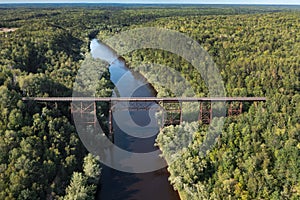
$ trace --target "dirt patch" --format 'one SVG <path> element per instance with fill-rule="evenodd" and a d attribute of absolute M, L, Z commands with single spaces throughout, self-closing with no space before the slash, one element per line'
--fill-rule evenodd
<path fill-rule="evenodd" d="M 17 30 L 19 28 L 0 28 L 0 32 L 13 32 Z"/>

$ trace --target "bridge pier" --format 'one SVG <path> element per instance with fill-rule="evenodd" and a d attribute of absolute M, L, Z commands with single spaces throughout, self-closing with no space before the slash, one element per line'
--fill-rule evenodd
<path fill-rule="evenodd" d="M 113 124 L 113 119 L 112 106 L 112 102 L 110 102 L 109 105 L 109 140 L 110 138 L 113 143 L 114 143 L 114 139 Z"/>
<path fill-rule="evenodd" d="M 88 124 L 93 125 L 96 130 L 98 120 L 97 117 L 97 107 L 96 102 L 84 102 L 80 101 L 82 102 L 72 102 L 71 105 L 71 114 L 72 112 L 73 116 L 78 117 L 76 121 L 80 123 L 81 124 Z M 108 119 L 109 131 L 108 136 L 111 140 L 112 142 L 114 141 L 113 124 L 112 107 L 110 101 L 109 106 L 109 114 Z"/>
<path fill-rule="evenodd" d="M 205 102 L 201 101 L 200 104 L 200 110 L 199 114 L 198 121 L 200 121 L 205 124 L 210 124 L 212 119 L 212 102 Z"/>
<path fill-rule="evenodd" d="M 228 116 L 236 116 L 242 114 L 243 104 L 243 102 L 232 102 L 232 100 L 229 104 L 228 112 Z"/>
<path fill-rule="evenodd" d="M 161 124 L 163 128 L 165 124 L 165 119 L 164 110 L 162 112 L 162 119 Z M 164 102 L 162 102 L 162 109 L 164 109 Z"/>
<path fill-rule="evenodd" d="M 182 124 L 183 120 L 183 116 L 182 107 L 182 102 L 180 102 L 180 122 L 178 123 Z"/>
<path fill-rule="evenodd" d="M 97 113 L 96 102 L 75 102 L 77 103 L 73 102 L 71 104 L 71 113 L 75 115 L 75 117 L 79 117 L 80 120 L 78 121 L 82 124 L 90 124 L 96 127 L 97 119 Z"/>

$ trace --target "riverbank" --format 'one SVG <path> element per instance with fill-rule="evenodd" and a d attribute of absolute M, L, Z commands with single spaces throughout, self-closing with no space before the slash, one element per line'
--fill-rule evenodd
<path fill-rule="evenodd" d="M 134 71 L 141 74 L 150 84 L 157 93 L 157 97 L 169 97 L 174 96 L 174 93 L 168 88 L 174 88 L 173 82 L 169 82 L 164 85 L 163 85 L 159 82 L 157 82 L 157 78 L 158 74 L 162 76 L 162 77 L 170 75 L 165 71 L 162 69 L 160 69 L 156 66 L 154 70 L 151 70 L 147 71 L 147 67 L 146 66 L 142 67 L 132 67 L 137 65 L 136 63 L 132 63 L 127 66 Z M 179 198 L 183 200 L 188 199 L 190 199 L 188 193 L 183 189 L 181 190 L 173 187 L 175 186 L 171 183 L 170 183 L 174 190 L 178 192 Z M 164 149 L 159 146 L 157 141 L 156 140 L 156 144 L 162 152 L 163 155 L 164 153 Z M 167 171 L 169 178 L 172 172 L 168 170 L 168 168 L 167 167 L 166 171 L 166 173 Z M 162 134 L 163 129 L 161 132 L 157 135 Z M 162 79 L 167 80 L 167 77 Z"/>
<path fill-rule="evenodd" d="M 97 194 L 95 199 L 146 199 L 166 199 L 179 200 L 178 194 L 171 185 L 168 179 L 170 175 L 166 168 L 150 172 L 141 173 L 125 172 L 109 167 L 103 166 L 103 168 Z M 129 70 L 123 59 L 116 60 L 114 55 L 109 48 L 98 41 L 98 45 L 94 39 L 91 50 L 93 57 L 95 56 L 105 60 L 110 64 L 109 70 L 110 74 L 110 79 L 115 85 L 113 96 L 128 97 L 153 97 L 157 94 L 153 86 L 149 84 L 146 78 L 139 73 Z M 130 111 L 130 117 L 125 116 L 122 118 L 124 114 L 122 110 L 114 110 L 113 115 L 114 144 L 121 148 L 130 152 L 153 152 L 159 149 L 155 145 L 156 134 L 158 133 L 159 127 L 145 130 L 150 130 L 149 137 L 142 138 L 132 135 L 130 130 L 134 130 L 135 126 L 147 126 L 151 120 L 155 118 L 154 113 L 153 113 L 146 110 Z M 157 131 L 154 136 L 152 131 Z"/>
<path fill-rule="evenodd" d="M 131 63 L 127 63 L 128 68 L 132 70 L 136 73 L 138 73 L 142 75 L 149 84 L 156 92 L 156 96 L 158 97 L 162 97 L 191 96 L 192 92 L 191 88 L 186 88 L 187 84 L 186 83 L 182 78 L 180 74 L 170 68 L 165 67 L 155 64 L 142 64 L 138 62 L 129 62 Z M 178 81 L 177 82 L 172 79 L 177 79 Z M 127 60 L 126 56 L 125 59 Z"/>

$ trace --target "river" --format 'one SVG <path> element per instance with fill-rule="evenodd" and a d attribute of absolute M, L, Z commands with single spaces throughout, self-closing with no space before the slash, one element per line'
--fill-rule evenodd
<path fill-rule="evenodd" d="M 180 200 L 178 193 L 172 189 L 173 188 L 168 180 L 169 174 L 166 168 L 151 172 L 145 173 L 129 173 L 116 170 L 104 165 L 102 169 L 102 172 L 96 195 L 96 200 L 154 200 Z M 112 96 L 129 97 L 156 97 L 156 92 L 153 88 L 140 74 L 131 72 L 126 66 L 124 61 L 117 56 L 113 51 L 99 41 L 95 39 L 91 41 L 91 52 L 93 56 L 105 60 L 110 64 L 109 69 L 111 76 L 111 80 L 116 87 Z M 118 124 L 114 121 L 113 126 L 115 138 L 114 141 L 116 145 L 125 150 L 138 153 L 145 153 L 157 150 L 154 144 L 159 130 L 158 126 L 153 126 L 152 130 L 146 129 L 145 130 L 142 137 L 136 137 L 128 133 L 128 130 L 131 130 L 134 125 L 141 127 L 149 125 L 155 113 L 149 111 L 130 111 L 130 119 L 118 120 Z M 120 118 L 127 111 L 121 110 L 117 110 L 113 112 L 114 118 Z"/>

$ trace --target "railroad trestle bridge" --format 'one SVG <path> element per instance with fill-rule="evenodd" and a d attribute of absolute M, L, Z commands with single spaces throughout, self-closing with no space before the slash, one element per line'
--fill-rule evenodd
<path fill-rule="evenodd" d="M 97 116 L 97 102 L 106 102 L 108 105 L 108 109 L 109 135 L 113 135 L 113 112 L 117 110 L 142 111 L 151 110 L 155 110 L 159 111 L 163 110 L 161 118 L 161 125 L 177 125 L 183 123 L 182 103 L 188 102 L 191 103 L 198 103 L 197 109 L 199 109 L 198 120 L 205 124 L 210 124 L 214 115 L 214 107 L 215 103 L 225 103 L 227 116 L 235 116 L 240 115 L 243 111 L 243 103 L 254 103 L 267 101 L 265 97 L 206 97 L 202 98 L 196 97 L 179 97 L 181 98 L 173 97 L 160 98 L 152 97 L 25 97 L 21 99 L 24 101 L 47 102 L 52 102 L 56 103 L 61 102 L 68 102 L 71 104 L 70 109 L 72 114 L 83 118 L 82 123 L 94 125 L 95 126 L 98 121 Z"/>

